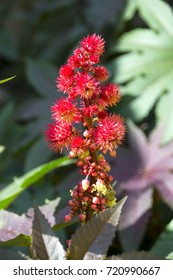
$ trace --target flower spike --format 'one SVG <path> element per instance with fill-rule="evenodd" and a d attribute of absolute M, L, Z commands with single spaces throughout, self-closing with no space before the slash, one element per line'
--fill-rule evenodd
<path fill-rule="evenodd" d="M 80 173 L 84 175 L 84 179 L 78 183 L 76 187 L 71 192 L 72 197 L 69 201 L 70 213 L 64 218 L 67 223 L 75 216 L 78 216 L 80 221 L 84 223 L 92 218 L 93 215 L 102 211 L 108 207 L 112 207 L 116 203 L 115 192 L 112 185 L 113 178 L 109 173 L 111 169 L 110 165 L 105 159 L 104 155 L 108 152 L 114 157 L 116 156 L 116 149 L 122 143 L 125 133 L 125 127 L 123 118 L 119 115 L 113 114 L 109 114 L 107 110 L 110 106 L 116 105 L 120 99 L 120 91 L 118 85 L 111 83 L 105 83 L 108 77 L 108 70 L 103 66 L 99 65 L 101 56 L 104 52 L 105 48 L 105 41 L 100 35 L 92 34 L 82 39 L 79 45 L 68 59 L 66 64 L 61 67 L 56 82 L 58 90 L 62 92 L 66 95 L 55 102 L 51 108 L 52 116 L 54 123 L 49 125 L 45 135 L 50 148 L 57 152 L 61 152 L 64 148 L 69 149 L 69 158 L 77 158 L 77 165 L 80 169 Z"/>

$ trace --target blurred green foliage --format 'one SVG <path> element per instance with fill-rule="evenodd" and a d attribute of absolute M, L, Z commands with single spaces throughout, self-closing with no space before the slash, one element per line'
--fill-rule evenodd
<path fill-rule="evenodd" d="M 60 95 L 56 88 L 55 81 L 59 68 L 66 60 L 83 36 L 94 33 L 102 35 L 106 42 L 106 51 L 102 61 L 110 70 L 110 79 L 120 84 L 122 92 L 122 100 L 117 107 L 112 109 L 119 112 L 126 118 L 131 118 L 147 134 L 164 119 L 167 129 L 162 142 L 170 142 L 173 138 L 172 111 L 173 91 L 173 75 L 172 70 L 173 62 L 172 25 L 173 21 L 172 0 L 163 1 L 159 0 L 148 1 L 136 0 L 48 0 L 1 0 L 0 9 L 0 79 L 4 80 L 8 77 L 17 76 L 12 80 L 0 85 L 0 190 L 12 183 L 14 177 L 21 177 L 31 170 L 56 158 L 67 155 L 66 151 L 61 155 L 54 155 L 48 148 L 44 138 L 44 132 L 51 117 L 49 107 Z M 27 210 L 32 205 L 35 197 L 39 203 L 43 203 L 46 198 L 53 199 L 58 195 L 61 199 L 61 207 L 65 206 L 69 197 L 68 190 L 76 184 L 78 176 L 73 171 L 73 167 L 66 166 L 50 173 L 26 190 L 9 208 L 20 214 Z"/>

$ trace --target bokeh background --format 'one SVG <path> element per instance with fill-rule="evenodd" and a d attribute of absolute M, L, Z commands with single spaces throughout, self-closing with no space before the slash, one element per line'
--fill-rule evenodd
<path fill-rule="evenodd" d="M 121 197 L 129 192 L 130 186 L 124 193 L 123 186 L 133 185 L 130 192 L 131 202 L 127 210 L 132 209 L 139 215 L 129 225 L 126 220 L 122 225 L 120 238 L 122 245 L 116 240 L 114 246 L 118 252 L 141 248 L 150 249 L 159 235 L 163 230 L 172 217 L 173 199 L 173 180 L 172 176 L 173 164 L 172 156 L 173 120 L 172 106 L 173 102 L 173 14 L 172 9 L 173 1 L 164 1 L 156 0 L 159 4 L 155 6 L 155 1 L 129 0 L 40 0 L 0 0 L 0 80 L 16 75 L 14 79 L 0 86 L 0 143 L 1 147 L 0 160 L 0 188 L 2 189 L 12 182 L 14 177 L 19 177 L 36 167 L 53 159 L 67 155 L 66 151 L 56 155 L 48 149 L 44 136 L 44 131 L 51 119 L 50 106 L 62 94 L 57 91 L 55 82 L 59 67 L 63 64 L 82 38 L 86 35 L 96 33 L 102 36 L 106 42 L 106 50 L 101 63 L 109 69 L 110 75 L 109 80 L 117 83 L 121 86 L 122 99 L 118 106 L 110 110 L 123 115 L 127 123 L 127 134 L 131 132 L 130 140 L 126 135 L 121 154 L 121 147 L 116 160 L 111 159 L 113 174 L 120 183 L 117 187 L 117 194 Z M 69 189 L 75 186 L 80 176 L 74 165 L 50 173 L 29 188 L 10 206 L 9 210 L 19 214 L 23 213 L 32 206 L 35 198 L 38 204 L 44 204 L 45 199 L 54 199 L 59 195 L 61 199 L 60 208 L 65 207 L 69 198 Z M 161 123 L 164 129 L 151 139 L 149 144 L 144 143 Z M 148 154 L 157 160 L 149 168 L 146 163 Z M 148 187 L 159 184 L 157 190 L 145 192 Z M 134 233 L 137 229 L 142 233 L 135 242 Z M 159 144 L 171 146 L 163 151 L 158 148 Z M 157 165 L 160 156 L 162 163 L 169 162 L 169 166 Z M 139 177 L 149 171 L 152 177 Z M 129 147 L 132 147 L 133 153 L 129 152 Z M 168 186 L 166 193 L 162 190 Z M 125 237 L 129 234 L 129 241 Z M 158 176 L 164 174 L 162 179 Z M 136 223 L 136 227 L 130 228 Z M 164 178 L 165 183 L 161 184 Z"/>

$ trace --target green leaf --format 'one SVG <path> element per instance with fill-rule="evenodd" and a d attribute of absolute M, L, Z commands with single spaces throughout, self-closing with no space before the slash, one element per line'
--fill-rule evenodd
<path fill-rule="evenodd" d="M 54 234 L 54 233 L 51 228 L 50 225 L 45 217 L 41 212 L 37 206 L 35 206 L 34 209 L 34 219 L 33 223 L 32 240 L 32 248 L 34 255 L 36 259 L 47 260 L 59 260 L 64 258 L 65 253 L 63 248 L 59 240 Z"/>
<path fill-rule="evenodd" d="M 139 77 L 141 77 L 145 80 L 147 78 L 151 75 L 153 76 L 154 81 L 159 80 L 163 73 L 165 74 L 169 73 L 170 70 L 172 70 L 172 62 L 171 57 L 172 59 L 172 53 L 165 50 L 165 54 L 163 51 L 157 51 L 153 48 L 152 50 L 150 47 L 150 50 L 146 50 L 142 52 L 134 51 L 128 54 L 121 56 L 116 60 L 114 65 L 116 69 L 117 73 L 115 77 L 116 82 L 120 83 L 129 81 L 129 79 L 131 83 L 131 79 L 135 79 Z M 148 81 L 146 81 L 144 85 L 148 87 Z M 164 69 L 166 71 L 163 71 L 163 67 Z M 137 93 L 140 94 L 140 92 Z"/>
<path fill-rule="evenodd" d="M 122 15 L 118 21 L 117 23 L 116 30 L 119 32 L 117 33 L 121 32 L 120 33 L 124 31 L 124 29 L 126 22 L 132 19 L 136 11 L 137 7 L 137 0 L 127 0 L 126 6 L 125 4 L 122 12 Z"/>
<path fill-rule="evenodd" d="M 39 96 L 26 101 L 20 109 L 19 114 L 20 119 L 24 121 L 32 121 L 26 127 L 27 131 L 25 139 L 22 141 L 27 142 L 32 140 L 35 141 L 36 137 L 40 137 L 40 136 L 46 125 L 50 120 L 50 107 L 55 100 L 55 99 L 59 98 L 61 94 L 57 91 L 56 84 L 56 78 L 58 73 L 58 69 L 50 63 L 46 62 L 42 60 L 34 60 L 27 58 L 26 61 L 26 67 L 25 71 L 27 80 L 34 89 Z M 33 166 L 32 165 L 33 149 L 36 150 L 36 143 L 27 156 L 26 161 L 26 169 L 33 167 L 39 160 L 35 160 L 36 156 L 34 159 Z M 41 144 L 39 150 L 44 149 L 44 145 L 40 143 Z M 45 158 L 48 151 L 43 154 Z"/>
<path fill-rule="evenodd" d="M 156 33 L 152 30 L 147 29 L 143 28 L 138 28 L 134 30 L 124 34 L 120 39 L 116 47 L 116 50 L 123 51 L 131 51 L 135 50 L 139 51 L 142 49 L 144 51 L 149 50 L 154 50 L 154 52 L 160 51 L 164 52 L 166 49 L 167 51 L 166 55 L 168 52 L 171 56 L 172 48 L 172 42 L 170 38 L 167 34 L 163 33 Z"/>
<path fill-rule="evenodd" d="M 164 126 L 166 127 L 166 132 L 163 139 L 162 144 L 165 144 L 170 141 L 171 138 L 172 140 L 173 132 L 173 121 L 172 123 L 173 117 L 173 112 L 172 108 L 173 100 L 173 91 L 169 91 L 169 92 L 162 96 L 159 100 L 156 110 L 157 121 L 160 122 L 164 122 Z"/>
<path fill-rule="evenodd" d="M 0 37 L 1 41 L 0 46 L 0 54 L 2 58 L 5 58 L 5 60 L 15 62 L 15 63 L 18 62 L 20 56 L 19 53 L 17 39 L 16 41 L 17 37 L 14 34 L 14 30 L 11 29 L 11 32 L 9 32 L 10 30 L 7 26 L 7 29 L 4 25 L 4 28 L 1 28 L 0 33 Z M 8 18 L 7 13 L 5 17 L 6 18 L 8 22 Z M 2 16 L 1 18 L 2 21 Z M 2 10 L 0 11 L 2 12 Z M 2 13 L 0 14 L 2 15 Z"/>
<path fill-rule="evenodd" d="M 172 42 L 173 32 L 173 13 L 170 7 L 162 1 L 158 0 L 151 1 L 149 0 L 144 1 L 136 0 L 138 10 L 140 15 L 151 28 L 152 29 L 143 28 L 139 28 L 124 34 L 123 34 L 116 45 L 115 50 L 118 52 L 128 52 L 128 53 L 121 55 L 115 60 L 114 65 L 116 74 L 113 81 L 122 84 L 122 95 L 134 97 L 126 106 L 129 116 L 135 121 L 141 121 L 146 117 L 147 117 L 151 110 L 156 110 L 158 120 L 160 121 L 164 114 L 165 121 L 167 124 L 167 128 L 165 131 L 165 143 L 173 139 L 173 130 L 169 115 L 165 113 L 165 109 L 161 109 L 172 100 L 173 74 L 173 46 Z M 162 98 L 166 92 L 171 93 L 164 96 L 164 101 Z M 166 111 L 170 111 L 169 106 L 168 106 Z"/>
<path fill-rule="evenodd" d="M 173 28 L 172 30 L 173 22 L 172 10 L 171 8 L 168 4 L 163 1 L 157 0 L 144 0 L 146 1 L 141 0 L 137 0 L 137 3 L 141 17 L 147 22 L 150 27 L 159 32 L 165 32 L 172 37 L 173 37 Z"/>
<path fill-rule="evenodd" d="M 51 150 L 47 148 L 47 144 L 45 140 L 43 134 L 32 146 L 27 153 L 25 160 L 25 163 L 24 168 L 25 172 L 27 172 L 32 169 L 42 164 L 47 161 L 52 153 L 52 151 Z"/>
<path fill-rule="evenodd" d="M 25 130 L 24 125 L 23 127 L 17 123 L 16 123 L 15 119 L 16 109 L 15 104 L 11 102 L 9 102 L 1 109 L 0 116 L 0 144 L 5 145 L 6 149 L 6 155 L 11 151 L 14 152 L 15 150 L 18 146 L 21 139 L 23 135 Z M 7 159 L 5 156 L 5 162 Z M 7 124 L 8 122 L 8 126 Z"/>
<path fill-rule="evenodd" d="M 167 73 L 160 75 L 155 79 L 151 85 L 147 85 L 147 86 L 143 92 L 143 94 L 130 103 L 129 106 L 130 109 L 133 113 L 133 118 L 136 120 L 140 120 L 147 116 L 150 111 L 153 107 L 158 99 L 164 94 L 164 90 L 168 90 L 172 87 L 173 69 Z M 159 115 L 159 118 L 163 117 Z M 161 91 L 162 88 L 162 93 Z M 173 138 L 173 133 L 172 136 Z"/>
<path fill-rule="evenodd" d="M 165 231 L 163 233 L 162 232 L 160 236 L 153 247 L 152 246 L 151 253 L 156 254 L 161 256 L 170 258 L 172 256 L 173 252 L 173 219 L 166 227 Z"/>
<path fill-rule="evenodd" d="M 5 146 L 0 145 L 0 154 L 5 150 Z"/>
<path fill-rule="evenodd" d="M 64 157 L 58 159 L 42 165 L 30 171 L 21 177 L 17 178 L 15 178 L 13 183 L 12 183 L 6 187 L 1 191 L 0 192 L 0 209 L 6 208 L 7 207 L 27 188 L 44 176 L 48 173 L 56 168 L 64 166 L 71 164 L 75 162 L 74 160 L 70 160 L 68 157 Z"/>
<path fill-rule="evenodd" d="M 98 215 L 94 217 L 89 221 L 78 229 L 76 231 L 74 235 L 72 235 L 71 241 L 67 258 L 73 260 L 79 260 L 83 259 L 90 247 L 104 228 L 107 223 L 110 222 L 116 224 L 118 223 L 119 218 L 123 205 L 125 202 L 126 198 L 123 198 L 122 200 L 118 202 L 115 206 L 99 213 Z"/>
<path fill-rule="evenodd" d="M 0 246 L 30 246 L 31 244 L 31 236 L 27 236 L 23 234 L 20 234 L 20 235 L 13 239 L 11 239 L 7 241 L 4 242 L 0 241 Z"/>
<path fill-rule="evenodd" d="M 131 20 L 135 13 L 137 8 L 137 0 L 128 0 L 126 5 L 125 8 L 123 15 L 123 21 L 126 21 Z"/>
<path fill-rule="evenodd" d="M 173 260 L 173 252 L 171 252 L 166 258 L 166 259 Z"/>
<path fill-rule="evenodd" d="M 0 79 L 0 84 L 7 82 L 15 78 L 16 76 L 17 75 L 11 77 L 1 80 Z"/>
<path fill-rule="evenodd" d="M 58 96 L 58 92 L 57 91 L 55 82 L 57 74 L 57 71 L 55 67 L 49 63 L 42 61 L 36 61 L 28 58 L 26 61 L 26 72 L 27 78 L 29 82 L 37 92 L 44 96 L 49 96 L 47 95 L 54 96 Z"/>
<path fill-rule="evenodd" d="M 57 224 L 52 227 L 52 228 L 54 231 L 58 231 L 65 228 L 77 223 L 79 221 L 77 220 L 74 221 L 66 223 L 68 222 L 66 222 Z"/>

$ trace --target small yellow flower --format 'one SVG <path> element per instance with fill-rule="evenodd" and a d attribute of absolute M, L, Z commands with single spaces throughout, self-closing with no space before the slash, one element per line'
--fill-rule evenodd
<path fill-rule="evenodd" d="M 107 200 L 107 206 L 109 207 L 113 207 L 116 203 L 115 192 L 112 188 L 111 190 L 107 190 L 107 192 L 105 196 L 106 196 Z"/>
<path fill-rule="evenodd" d="M 97 192 L 104 195 L 105 196 L 107 192 L 107 189 L 105 185 L 104 185 L 102 180 L 98 179 L 95 185 L 94 183 L 93 186 L 92 192 L 96 191 Z"/>

